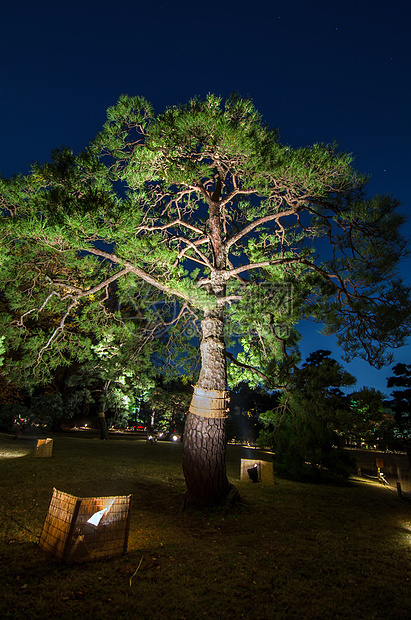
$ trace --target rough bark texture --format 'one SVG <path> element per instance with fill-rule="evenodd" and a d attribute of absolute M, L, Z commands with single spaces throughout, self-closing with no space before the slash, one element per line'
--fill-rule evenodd
<path fill-rule="evenodd" d="M 225 456 L 226 446 L 226 417 L 205 417 L 189 412 L 187 416 L 183 441 L 183 469 L 187 486 L 186 498 L 189 504 L 197 506 L 204 506 L 219 503 L 229 494 L 230 486 L 226 474 Z M 226 390 L 226 371 L 225 348 L 223 336 L 223 321 L 216 316 L 208 316 L 202 322 L 203 336 L 201 346 L 202 367 L 197 385 L 205 390 Z"/>
<path fill-rule="evenodd" d="M 224 328 L 223 321 L 216 317 L 211 316 L 204 319 L 201 324 L 203 337 L 200 345 L 201 359 L 201 369 L 197 385 L 202 388 L 213 390 L 226 390 L 226 364 L 224 334 Z"/>
<path fill-rule="evenodd" d="M 187 486 L 187 492 L 186 497 L 189 504 L 197 506 L 205 506 L 219 502 L 227 496 L 230 486 L 226 476 L 225 455 L 226 438 L 225 433 L 226 418 L 219 418 L 215 419 L 202 417 L 189 412 L 187 416 L 184 435 L 183 469 Z"/>

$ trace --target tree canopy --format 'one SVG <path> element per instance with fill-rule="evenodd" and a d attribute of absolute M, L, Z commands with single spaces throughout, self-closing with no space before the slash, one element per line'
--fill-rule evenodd
<path fill-rule="evenodd" d="M 144 98 L 123 96 L 109 111 L 107 123 L 90 148 L 76 156 L 68 149 L 55 151 L 47 164 L 34 164 L 31 175 L 2 181 L 2 288 L 9 300 L 13 330 L 14 346 L 21 344 L 28 322 L 48 314 L 48 326 L 39 327 L 33 348 L 44 356 L 47 348 L 54 352 L 64 336 L 69 345 L 68 326 L 81 316 L 81 328 L 108 322 L 102 301 L 111 282 L 117 281 L 120 297 L 135 300 L 139 295 L 152 306 L 156 293 L 180 301 L 178 318 L 185 314 L 197 319 L 205 308 L 216 303 L 209 286 L 215 278 L 234 285 L 224 299 L 236 331 L 242 333 L 241 324 L 257 326 L 267 336 L 270 326 L 289 325 L 304 316 L 315 317 L 337 334 L 348 355 L 358 354 L 377 364 L 382 364 L 384 347 L 401 345 L 409 331 L 408 293 L 395 272 L 406 245 L 399 229 L 405 218 L 398 212 L 398 201 L 390 196 L 365 198 L 366 178 L 353 170 L 351 155 L 339 153 L 335 144 L 293 149 L 278 142 L 278 133 L 265 126 L 250 100 L 234 96 L 226 102 L 211 94 L 204 102 L 196 99 L 158 115 Z M 267 289 L 257 288 L 272 283 L 274 296 L 281 284 L 293 285 L 293 309 L 288 302 L 266 304 Z M 319 254 L 315 245 L 317 240 L 328 240 L 330 248 Z M 218 220 L 219 239 L 211 238 L 213 218 Z"/>

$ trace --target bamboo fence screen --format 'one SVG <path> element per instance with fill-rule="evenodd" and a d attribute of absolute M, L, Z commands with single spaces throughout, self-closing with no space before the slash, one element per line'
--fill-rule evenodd
<path fill-rule="evenodd" d="M 51 457 L 53 448 L 53 439 L 49 438 L 44 439 L 38 439 L 33 455 L 35 457 Z"/>
<path fill-rule="evenodd" d="M 79 498 L 60 491 L 54 488 L 39 543 L 41 547 L 63 561 L 82 561 L 119 555 L 127 552 L 128 539 L 132 496 L 121 496 L 86 498 Z"/>

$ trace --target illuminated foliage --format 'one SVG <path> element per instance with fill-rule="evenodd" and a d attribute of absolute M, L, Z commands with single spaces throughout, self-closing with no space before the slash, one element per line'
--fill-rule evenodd
<path fill-rule="evenodd" d="M 382 392 L 373 388 L 365 387 L 350 394 L 351 407 L 354 413 L 349 428 L 344 432 L 357 442 L 361 441 L 367 443 L 377 443 L 379 436 L 379 431 L 383 424 L 391 417 L 385 403 L 385 397 Z"/>

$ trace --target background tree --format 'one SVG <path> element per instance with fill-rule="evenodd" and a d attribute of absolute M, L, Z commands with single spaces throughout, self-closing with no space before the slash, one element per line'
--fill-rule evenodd
<path fill-rule="evenodd" d="M 392 391 L 392 399 L 389 404 L 394 414 L 396 425 L 396 430 L 397 440 L 400 439 L 405 449 L 411 466 L 411 364 L 398 363 L 392 368 L 394 375 L 388 378 L 387 383 L 387 388 L 398 387 L 403 389 Z"/>
<path fill-rule="evenodd" d="M 145 350 L 136 359 L 134 350 L 129 350 L 132 343 L 128 342 L 119 345 L 110 337 L 101 341 L 93 347 L 94 357 L 83 365 L 77 380 L 83 381 L 88 378 L 89 388 L 96 406 L 100 428 L 100 439 L 108 439 L 108 430 L 106 413 L 115 414 L 115 420 L 118 425 L 123 420 L 128 427 L 128 420 L 136 409 L 140 393 L 154 388 L 155 370 L 149 359 L 149 351 Z"/>
<path fill-rule="evenodd" d="M 397 278 L 397 266 L 406 249 L 399 230 L 404 218 L 397 212 L 398 202 L 389 196 L 366 199 L 364 191 L 365 178 L 353 171 L 351 156 L 338 152 L 335 144 L 293 149 L 278 142 L 278 133 L 265 126 L 250 100 L 233 96 L 227 101 L 210 94 L 204 102 L 196 99 L 158 115 L 144 98 L 123 96 L 108 112 L 108 121 L 89 149 L 76 157 L 67 149 L 54 153 L 51 162 L 34 166 L 31 175 L 1 182 L 2 228 L 1 287 L 19 318 L 6 317 L 8 340 L 23 346 L 27 321 L 34 324 L 47 311 L 58 317 L 56 326 L 41 329 L 30 345 L 36 350 L 38 368 L 51 362 L 55 354 L 62 358 L 69 347 L 76 347 L 79 357 L 88 356 L 88 342 L 67 329 L 71 324 L 96 325 L 120 325 L 121 317 L 106 310 L 102 301 L 115 281 L 120 301 L 133 298 L 145 303 L 147 313 L 160 301 L 173 302 L 162 318 L 167 330 L 167 345 L 178 365 L 184 360 L 176 323 L 191 324 L 198 333 L 201 367 L 185 426 L 183 465 L 189 502 L 202 506 L 223 500 L 230 492 L 225 467 L 225 418 L 228 401 L 226 343 L 236 341 L 244 346 L 239 358 L 231 354 L 230 361 L 246 372 L 253 366 L 262 377 L 298 341 L 292 326 L 306 316 L 326 322 L 328 333 L 336 333 L 348 356 L 360 354 L 375 365 L 383 364 L 385 347 L 402 345 L 410 329 L 409 292 Z M 316 242 L 328 241 L 330 251 L 318 256 Z"/>
<path fill-rule="evenodd" d="M 18 420 L 27 418 L 28 411 L 25 405 L 25 401 L 27 394 L 20 388 L 11 382 L 7 381 L 2 371 L 0 369 L 0 430 L 7 432 L 12 430 L 13 426 L 18 424 Z M 6 336 L 0 336 L 0 368 L 4 362 L 4 354 L 7 350 L 4 341 Z"/>
<path fill-rule="evenodd" d="M 242 382 L 232 388 L 230 399 L 230 410 L 227 421 L 227 436 L 229 440 L 234 440 L 242 442 L 256 443 L 258 435 L 262 428 L 260 416 L 268 410 L 271 410 L 278 405 L 279 393 L 267 390 L 261 384 L 253 388 L 248 383 Z"/>
<path fill-rule="evenodd" d="M 23 402 L 26 396 L 25 391 L 13 383 L 9 382 L 4 375 L 0 372 L 0 407 L 7 404 L 11 404 L 15 402 Z"/>
<path fill-rule="evenodd" d="M 121 303 L 117 294 L 116 283 L 110 279 L 99 299 L 93 293 L 89 297 L 90 302 L 98 302 L 100 317 L 94 325 L 89 321 L 87 304 L 75 304 L 68 314 L 62 318 L 52 307 L 44 308 L 37 320 L 31 320 L 29 313 L 19 338 L 13 338 L 13 326 L 19 323 L 21 316 L 5 294 L 0 295 L 0 314 L 4 330 L 13 339 L 4 364 L 2 377 L 7 383 L 9 393 L 14 381 L 25 387 L 32 397 L 26 404 L 34 413 L 27 414 L 27 418 L 43 419 L 44 423 L 58 431 L 63 420 L 91 414 L 98 420 L 102 439 L 107 439 L 108 431 L 105 413 L 107 407 L 115 409 L 117 420 L 128 417 L 133 406 L 134 397 L 131 393 L 137 388 L 136 382 L 147 383 L 154 374 L 150 356 L 154 349 L 150 347 L 153 324 L 146 320 L 144 330 L 139 329 L 143 314 L 133 299 L 131 304 Z M 59 269 L 59 284 L 71 280 L 77 282 L 78 272 L 75 264 L 69 274 L 70 265 L 66 264 Z M 50 351 L 37 347 L 47 330 L 58 343 Z M 23 271 L 17 287 L 17 297 L 27 282 Z M 42 363 L 42 354 L 47 351 L 48 356 L 47 363 Z M 56 269 L 56 264 L 52 264 L 51 269 Z M 7 416 L 12 412 L 9 406 Z M 140 380 L 137 375 L 145 378 Z"/>
<path fill-rule="evenodd" d="M 149 399 L 152 412 L 154 430 L 165 436 L 176 433 L 181 435 L 183 432 L 185 416 L 189 407 L 192 395 L 192 388 L 189 381 L 185 377 L 172 380 L 164 380 L 164 376 L 157 376 L 156 386 L 151 392 Z"/>
<path fill-rule="evenodd" d="M 374 388 L 364 387 L 361 390 L 352 392 L 349 397 L 350 399 L 350 405 L 354 415 L 351 416 L 350 425 L 346 432 L 347 439 L 359 443 L 378 443 L 380 439 L 380 430 L 383 424 L 387 420 L 388 410 L 385 402 L 386 398 L 382 392 Z"/>
<path fill-rule="evenodd" d="M 300 369 L 295 369 L 283 391 L 279 406 L 272 411 L 268 411 L 260 416 L 267 429 L 260 436 L 260 442 L 264 445 L 271 445 L 275 453 L 274 459 L 277 472 L 299 478 L 306 473 L 306 464 L 310 465 L 312 471 L 318 478 L 324 469 L 348 476 L 350 460 L 343 448 L 343 434 L 352 426 L 352 412 L 349 399 L 339 388 L 355 385 L 356 379 L 351 375 L 335 360 L 330 358 L 331 351 L 320 350 L 311 354 Z"/>

